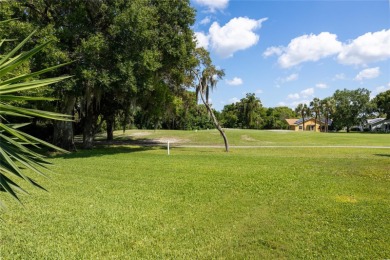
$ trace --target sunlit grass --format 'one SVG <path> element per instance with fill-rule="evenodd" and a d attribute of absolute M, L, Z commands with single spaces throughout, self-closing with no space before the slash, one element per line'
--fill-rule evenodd
<path fill-rule="evenodd" d="M 243 146 L 303 146 L 307 145 L 312 146 L 390 146 L 390 134 L 370 133 L 322 133 L 306 131 L 307 132 L 281 131 L 249 130 L 230 129 L 225 129 L 230 145 L 235 146 L 239 145 Z M 115 131 L 116 140 L 149 141 L 165 142 L 169 141 L 183 145 L 223 145 L 222 138 L 217 130 L 188 131 L 152 130 L 128 130 L 124 131 Z M 104 134 L 97 139 L 104 140 Z"/>
<path fill-rule="evenodd" d="M 173 147 L 168 157 L 165 147 L 116 146 L 107 148 L 101 147 L 93 150 L 52 158 L 57 174 L 51 176 L 54 181 L 38 178 L 39 182 L 50 192 L 29 188 L 31 196 L 21 196 L 24 207 L 19 206 L 7 197 L 3 197 L 9 209 L 1 215 L 3 221 L 0 225 L 0 259 L 129 259 L 149 258 L 188 259 L 273 259 L 278 258 L 341 259 L 385 259 L 390 257 L 390 188 L 390 149 L 308 148 L 266 148 L 234 149 L 229 153 L 223 152 L 223 148 L 185 148 Z M 268 134 L 249 131 L 230 136 L 232 141 L 242 145 L 238 140 L 242 134 L 261 139 L 266 135 L 268 141 L 281 144 L 293 139 L 289 136 L 284 140 Z M 204 132 L 160 132 L 148 135 L 154 138 L 171 135 L 185 139 L 193 140 L 193 136 Z M 323 144 L 322 136 L 306 134 L 297 136 L 308 136 Z M 212 144 L 207 134 L 198 138 L 200 142 Z M 379 144 L 383 135 L 369 135 Z M 351 139 L 339 143 L 353 145 Z M 216 142 L 221 141 L 217 135 Z"/>

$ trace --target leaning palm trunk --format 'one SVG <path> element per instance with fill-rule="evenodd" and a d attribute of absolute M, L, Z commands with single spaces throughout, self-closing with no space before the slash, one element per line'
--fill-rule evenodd
<path fill-rule="evenodd" d="M 220 125 L 213 112 L 208 102 L 207 102 L 203 92 L 201 90 L 199 93 L 202 100 L 213 120 L 213 122 L 215 126 L 222 136 L 224 141 L 225 147 L 225 151 L 228 152 L 229 152 L 229 147 L 228 140 L 225 133 Z M 198 79 L 200 85 L 201 83 L 200 89 L 206 89 L 201 85 L 203 84 L 198 75 L 198 74 L 195 73 L 195 74 Z"/>
<path fill-rule="evenodd" d="M 215 126 L 222 136 L 224 140 L 225 147 L 225 151 L 228 152 L 229 152 L 229 146 L 227 138 L 225 134 L 225 133 L 221 127 L 212 110 L 210 106 L 206 101 L 205 103 L 205 99 L 202 93 L 200 94 L 202 101 L 206 107 L 213 120 L 213 122 Z"/>

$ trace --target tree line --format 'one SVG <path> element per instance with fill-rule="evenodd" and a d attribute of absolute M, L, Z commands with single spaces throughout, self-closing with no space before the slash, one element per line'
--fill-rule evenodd
<path fill-rule="evenodd" d="M 303 103 L 298 104 L 294 111 L 287 107 L 283 107 L 267 108 L 263 107 L 260 99 L 256 97 L 254 93 L 250 93 L 239 101 L 225 106 L 220 115 L 220 120 L 223 126 L 233 128 L 262 129 L 288 129 L 288 125 L 285 119 L 300 117 L 304 121 L 313 117 L 317 122 L 322 122 L 325 133 L 331 128 L 333 130 L 340 130 L 345 128 L 349 132 L 353 126 L 360 126 L 364 124 L 367 119 L 379 117 L 390 119 L 390 90 L 377 94 L 374 98 L 370 100 L 370 91 L 364 88 L 360 88 L 355 90 L 336 90 L 332 96 L 321 99 L 316 97 L 307 104 Z"/>
<path fill-rule="evenodd" d="M 236 102 L 224 106 L 221 112 L 212 110 L 220 124 L 225 128 L 258 129 L 290 129 L 286 119 L 295 118 L 301 118 L 305 120 L 312 118 L 321 123 L 324 131 L 345 129 L 349 132 L 352 127 L 364 125 L 365 121 L 372 118 L 381 117 L 390 119 L 390 90 L 377 94 L 377 96 L 370 100 L 370 91 L 364 88 L 360 88 L 355 90 L 336 90 L 332 96 L 321 99 L 315 97 L 308 104 L 302 103 L 298 104 L 294 110 L 286 106 L 272 107 L 268 108 L 263 106 L 261 100 L 253 93 L 247 93 L 245 97 Z M 156 128 L 181 130 L 208 129 L 213 128 L 214 125 L 205 105 L 197 103 L 196 93 L 192 91 L 186 91 L 184 96 L 176 97 L 170 108 L 161 114 L 160 120 L 157 121 L 157 125 L 150 121 L 143 121 L 142 119 L 145 115 L 143 111 L 137 111 L 133 126 L 140 129 L 145 128 L 149 129 Z M 120 122 L 117 122 L 117 126 L 120 126 Z"/>

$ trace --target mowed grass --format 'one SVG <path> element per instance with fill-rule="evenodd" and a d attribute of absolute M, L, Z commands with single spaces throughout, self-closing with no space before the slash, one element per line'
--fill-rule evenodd
<path fill-rule="evenodd" d="M 0 258 L 5 259 L 229 259 L 292 259 L 296 258 L 327 259 L 385 259 L 390 257 L 390 149 L 364 148 L 274 148 L 232 149 L 230 153 L 225 153 L 222 148 L 186 148 L 174 147 L 168 157 L 165 147 L 145 147 L 120 145 L 95 149 L 52 158 L 57 174 L 51 176 L 52 180 L 37 178 L 49 193 L 26 186 L 32 196 L 21 196 L 24 207 L 19 206 L 1 193 L 1 198 L 8 206 L 8 211 L 1 213 L 0 234 Z M 281 143 L 280 139 L 272 140 L 273 132 L 259 134 L 268 137 L 270 142 Z M 168 132 L 172 136 L 189 139 L 184 133 Z M 322 133 L 309 138 L 322 138 Z M 369 135 L 374 139 L 385 135 Z M 250 136 L 252 131 L 240 131 Z M 202 142 L 211 144 L 208 139 Z"/>
<path fill-rule="evenodd" d="M 266 131 L 252 130 L 224 129 L 230 145 L 235 146 L 390 146 L 390 135 L 378 133 L 317 133 L 309 131 L 301 131 L 297 132 L 291 131 Z M 127 141 L 150 141 L 165 142 L 170 141 L 179 145 L 218 145 L 223 146 L 223 141 L 221 136 L 217 130 L 188 131 L 152 130 L 128 130 L 124 131 L 115 131 L 116 140 Z M 104 134 L 97 139 L 102 140 L 106 139 Z"/>

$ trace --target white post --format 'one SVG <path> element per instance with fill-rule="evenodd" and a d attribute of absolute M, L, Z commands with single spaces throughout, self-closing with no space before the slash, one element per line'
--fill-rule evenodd
<path fill-rule="evenodd" d="M 170 143 L 168 140 L 167 145 L 167 154 L 170 155 Z"/>

